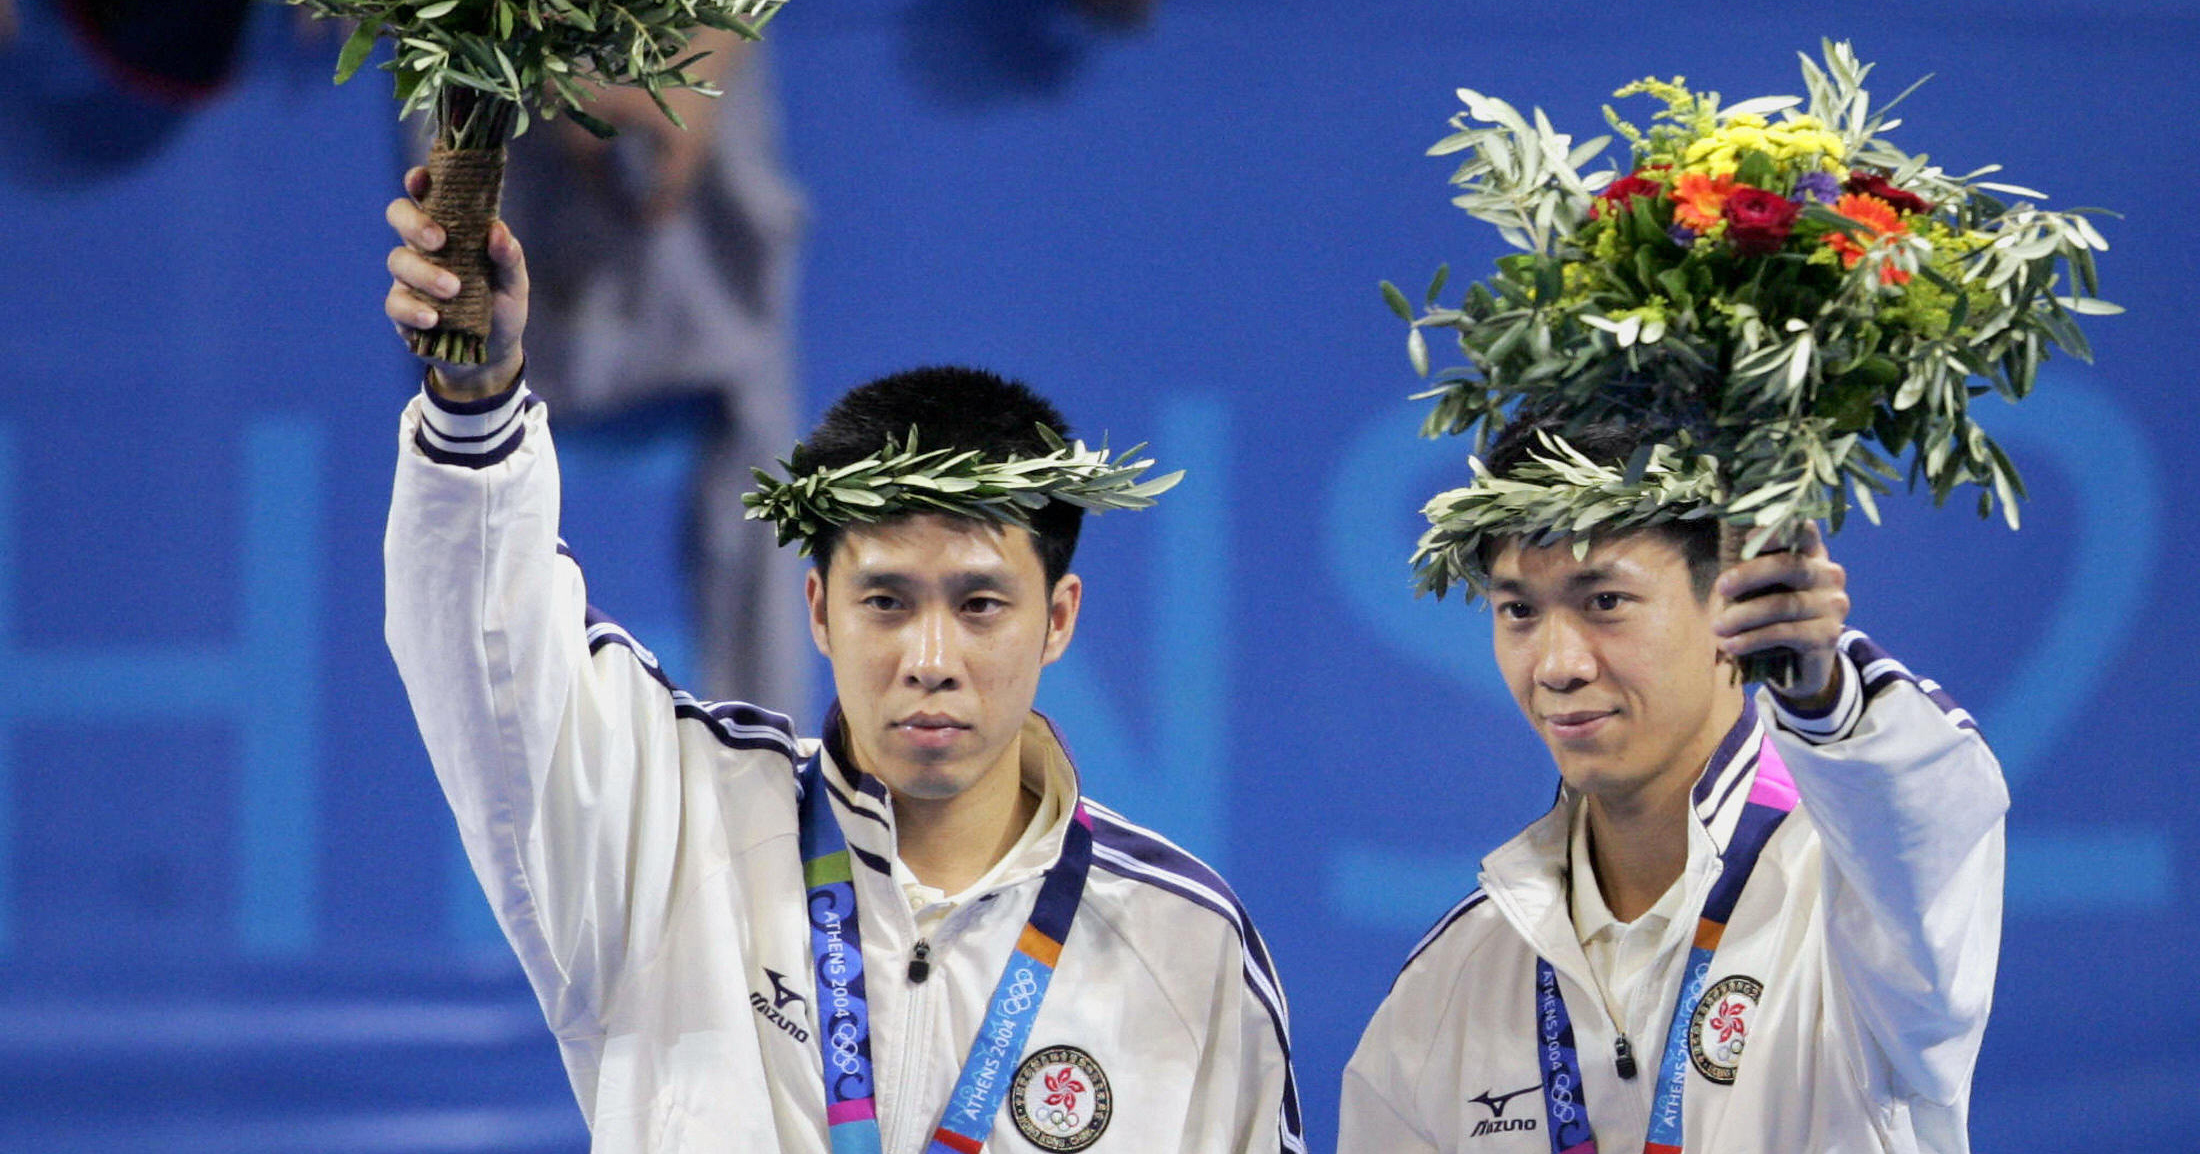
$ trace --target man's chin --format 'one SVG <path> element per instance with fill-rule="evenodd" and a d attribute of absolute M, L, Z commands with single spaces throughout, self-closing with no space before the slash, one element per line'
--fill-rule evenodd
<path fill-rule="evenodd" d="M 951 800 L 968 790 L 981 775 L 969 758 L 952 756 L 940 751 L 926 751 L 918 755 L 904 754 L 875 774 L 897 795 L 919 800 L 934 801 Z"/>
<path fill-rule="evenodd" d="M 1552 753 L 1561 777 L 1568 786 L 1578 792 L 1592 794 L 1615 788 L 1626 788 L 1638 783 L 1646 775 L 1630 767 L 1619 757 L 1584 755 L 1578 751 L 1554 749 Z"/>

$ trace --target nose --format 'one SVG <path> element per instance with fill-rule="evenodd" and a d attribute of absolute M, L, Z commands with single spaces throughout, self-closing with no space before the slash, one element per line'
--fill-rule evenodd
<path fill-rule="evenodd" d="M 1563 614 L 1552 614 L 1538 631 L 1540 647 L 1534 674 L 1539 685 L 1555 692 L 1570 692 L 1594 680 L 1597 670 L 1596 655 L 1583 629 Z"/>
<path fill-rule="evenodd" d="M 934 609 L 919 614 L 912 624 L 911 643 L 906 652 L 902 677 L 904 685 L 928 691 L 951 689 L 958 687 L 960 652 L 959 638 L 950 611 Z"/>

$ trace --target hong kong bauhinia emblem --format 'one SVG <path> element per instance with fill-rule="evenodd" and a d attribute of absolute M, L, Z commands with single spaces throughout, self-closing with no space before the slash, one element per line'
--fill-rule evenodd
<path fill-rule="evenodd" d="M 1009 1092 L 1009 1110 L 1020 1133 L 1035 1146 L 1048 1151 L 1082 1151 L 1097 1142 L 1108 1125 L 1112 1110 L 1112 1094 L 1107 1077 L 1097 1061 L 1082 1049 L 1056 1045 L 1033 1053 L 1019 1065 Z"/>
<path fill-rule="evenodd" d="M 1705 1078 L 1723 1085 L 1734 1081 L 1747 1042 L 1752 1019 L 1764 991 L 1760 982 L 1747 976 L 1735 975 L 1716 982 L 1706 990 L 1693 1011 L 1688 1035 L 1690 1056 L 1695 1069 Z"/>

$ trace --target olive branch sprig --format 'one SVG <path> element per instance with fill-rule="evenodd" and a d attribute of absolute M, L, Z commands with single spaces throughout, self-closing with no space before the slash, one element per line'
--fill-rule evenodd
<path fill-rule="evenodd" d="M 1660 522 L 1715 516 L 1726 495 L 1717 460 L 1706 455 L 1688 456 L 1668 443 L 1646 445 L 1623 467 L 1599 465 L 1558 436 L 1538 431 L 1538 447 L 1504 477 L 1493 476 L 1480 457 L 1470 458 L 1474 482 L 1434 496 L 1422 510 L 1430 525 L 1420 538 L 1412 558 L 1418 591 L 1443 595 L 1452 584 L 1463 584 L 1476 596 L 1487 595 L 1487 547 L 1501 537 L 1540 547 L 1570 538 L 1576 557 L 1587 555 L 1592 532 L 1614 532 Z"/>
<path fill-rule="evenodd" d="M 320 18 L 351 20 L 358 25 L 340 50 L 335 80 L 343 84 L 359 71 L 381 38 L 392 41 L 395 55 L 381 67 L 393 73 L 401 118 L 426 110 L 436 112 L 440 142 L 448 148 L 489 148 L 526 131 L 532 116 L 568 116 L 598 136 L 614 135 L 612 125 L 586 112 L 587 86 L 633 85 L 646 89 L 673 124 L 682 123 L 663 93 L 685 87 L 716 96 L 718 92 L 688 70 L 704 54 L 688 52 L 690 38 L 701 28 L 715 28 L 756 40 L 785 0 L 291 0 Z"/>
<path fill-rule="evenodd" d="M 779 462 L 789 479 L 754 469 L 759 488 L 744 495 L 745 519 L 772 521 L 781 545 L 800 541 L 800 553 L 809 554 L 813 538 L 824 528 L 874 522 L 902 514 L 934 512 L 1030 528 L 1030 514 L 1056 499 L 1092 512 L 1146 508 L 1183 478 L 1182 469 L 1144 481 L 1139 477 L 1156 462 L 1140 456 L 1144 443 L 1111 457 L 1106 445 L 1089 449 L 1083 441 L 1066 442 L 1050 428 L 1039 424 L 1037 430 L 1051 451 L 1043 456 L 995 460 L 975 450 L 921 449 L 914 426 L 905 439 L 888 438 L 879 452 L 851 464 L 795 477 L 788 461 Z"/>

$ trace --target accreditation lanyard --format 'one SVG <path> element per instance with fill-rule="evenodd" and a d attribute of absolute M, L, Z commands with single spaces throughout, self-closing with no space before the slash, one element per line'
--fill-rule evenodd
<path fill-rule="evenodd" d="M 818 754 L 802 766 L 799 835 L 816 978 L 828 1130 L 832 1154 L 880 1154 L 882 1140 L 878 1124 L 870 1023 L 851 858 L 838 818 L 832 811 Z M 1091 820 L 1081 800 L 1066 831 L 1058 861 L 1046 872 L 1030 918 L 1004 968 L 927 1154 L 978 1154 L 1009 1089 L 1014 1062 L 1022 1052 L 1079 905 L 1092 858 Z"/>
<path fill-rule="evenodd" d="M 1721 861 L 1724 865 L 1704 904 L 1665 1041 L 1654 1092 L 1645 1154 L 1680 1154 L 1683 1147 L 1683 1100 L 1686 1072 L 1690 1065 L 1687 1036 L 1694 1006 L 1708 985 L 1712 961 L 1728 920 L 1768 840 L 1798 803 L 1797 791 L 1785 764 L 1768 736 L 1761 738 L 1755 780 Z M 1595 1154 L 1597 1146 L 1590 1124 L 1571 1022 L 1552 966 L 1538 957 L 1536 991 L 1539 1067 L 1542 1074 L 1548 1131 L 1553 1154 Z"/>

